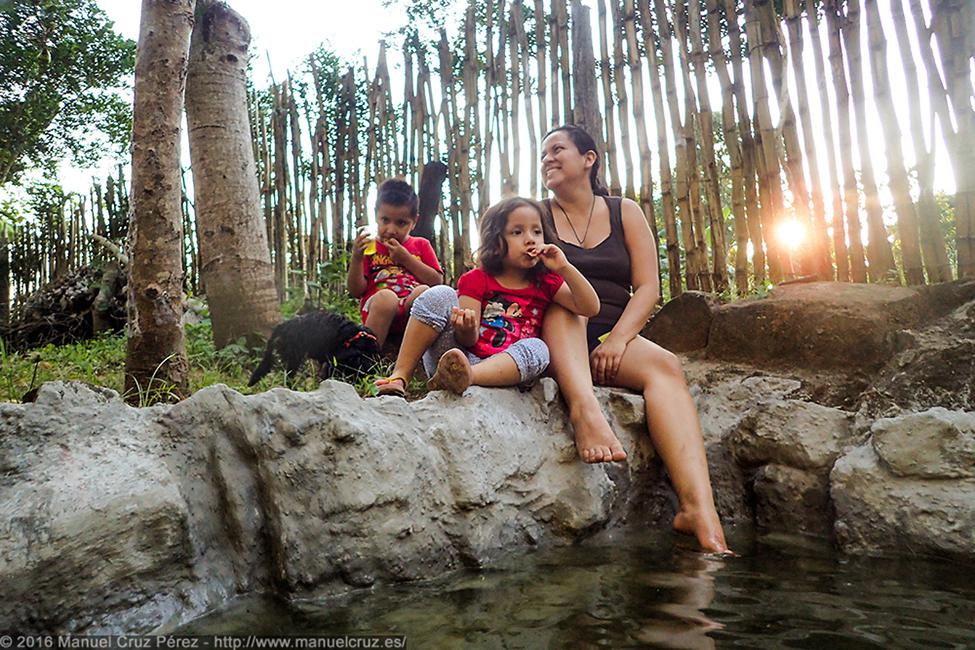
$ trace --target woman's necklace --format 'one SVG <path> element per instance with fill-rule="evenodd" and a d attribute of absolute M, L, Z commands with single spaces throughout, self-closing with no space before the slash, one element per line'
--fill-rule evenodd
<path fill-rule="evenodd" d="M 591 225 L 593 215 L 596 196 L 594 193 L 585 230 L 582 237 L 580 238 L 572 222 L 564 208 L 557 200 L 555 201 L 564 215 L 574 236 L 577 240 L 580 247 L 586 239 Z"/>

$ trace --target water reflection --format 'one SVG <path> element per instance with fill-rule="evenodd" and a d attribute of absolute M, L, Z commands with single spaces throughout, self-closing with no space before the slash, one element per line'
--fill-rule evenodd
<path fill-rule="evenodd" d="M 913 560 L 845 560 L 823 545 L 768 544 L 746 535 L 732 541 L 743 557 L 722 560 L 674 545 L 675 537 L 663 533 L 620 538 L 590 545 L 546 550 L 510 558 L 477 572 L 461 572 L 424 583 L 356 591 L 341 598 L 302 601 L 285 607 L 251 600 L 187 626 L 183 633 L 336 634 L 406 634 L 412 648 L 725 648 L 729 647 L 776 648 L 964 647 L 975 644 L 975 571 L 970 568 Z"/>

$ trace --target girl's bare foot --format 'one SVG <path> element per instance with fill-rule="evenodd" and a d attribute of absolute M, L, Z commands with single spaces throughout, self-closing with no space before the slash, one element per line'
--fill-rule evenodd
<path fill-rule="evenodd" d="M 620 442 L 613 433 L 601 412 L 594 413 L 588 410 L 584 410 L 570 418 L 575 432 L 575 442 L 580 458 L 587 463 L 593 463 L 622 461 L 627 457 Z"/>
<path fill-rule="evenodd" d="M 672 527 L 679 532 L 694 536 L 703 550 L 707 552 L 733 555 L 726 543 L 723 530 L 716 512 L 712 508 L 709 514 L 702 510 L 694 510 L 683 508 L 675 516 Z"/>
<path fill-rule="evenodd" d="M 461 350 L 452 349 L 445 352 L 438 362 L 436 371 L 427 384 L 428 388 L 432 390 L 447 390 L 457 395 L 461 395 L 471 384 L 472 378 L 471 366 L 466 356 Z"/>

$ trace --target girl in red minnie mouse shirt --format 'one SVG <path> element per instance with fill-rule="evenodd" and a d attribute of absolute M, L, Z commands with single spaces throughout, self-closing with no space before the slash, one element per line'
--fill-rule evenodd
<path fill-rule="evenodd" d="M 461 276 L 456 292 L 446 285 L 430 288 L 414 301 L 392 376 L 376 381 L 379 394 L 402 395 L 421 356 L 430 380 L 427 385 L 432 389 L 445 389 L 460 395 L 471 384 L 485 386 L 511 386 L 533 380 L 543 373 L 549 362 L 548 347 L 538 336 L 546 308 L 553 301 L 580 315 L 590 317 L 599 313 L 599 300 L 593 288 L 557 246 L 545 243 L 542 209 L 538 203 L 524 198 L 511 198 L 491 207 L 481 218 L 479 259 L 480 267 Z"/>

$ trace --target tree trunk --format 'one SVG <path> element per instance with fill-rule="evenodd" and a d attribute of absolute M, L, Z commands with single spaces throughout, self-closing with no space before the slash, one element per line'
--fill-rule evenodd
<path fill-rule="evenodd" d="M 553 125 L 549 122 L 546 104 L 545 38 L 545 15 L 542 0 L 534 0 L 535 40 L 537 75 L 536 102 L 539 110 L 539 129 L 542 135 L 546 134 Z"/>
<path fill-rule="evenodd" d="M 521 64 L 520 68 L 523 81 L 522 85 L 526 119 L 530 148 L 530 196 L 539 197 L 539 168 L 539 143 L 536 131 L 533 107 L 531 96 L 529 62 L 530 55 L 528 41 L 524 26 L 524 18 L 522 10 L 522 0 L 517 0 L 512 6 L 512 23 L 515 39 L 521 52 Z M 482 175 L 488 176 L 488 169 L 485 165 Z"/>
<path fill-rule="evenodd" d="M 572 0 L 572 20 L 573 82 L 572 86 L 574 103 L 573 114 L 574 123 L 583 127 L 592 135 L 600 152 L 606 151 L 606 145 L 603 134 L 603 120 L 597 105 L 598 95 L 594 65 L 595 60 L 590 23 L 590 11 L 588 7 L 583 7 L 580 0 Z"/>
<path fill-rule="evenodd" d="M 848 58 L 848 67 L 850 74 L 850 89 L 854 107 L 857 135 L 861 166 L 861 181 L 865 198 L 869 242 L 867 249 L 867 257 L 869 264 L 869 276 L 876 281 L 897 272 L 888 238 L 888 234 L 882 218 L 883 211 L 880 203 L 870 151 L 862 73 L 859 15 L 859 0 L 846 0 L 847 16 L 842 28 L 843 40 Z M 859 238 L 859 232 L 849 231 L 850 239 Z"/>
<path fill-rule="evenodd" d="M 286 111 L 283 105 L 282 94 L 277 86 L 273 86 L 274 104 L 272 119 L 272 128 L 274 143 L 274 177 L 275 197 L 273 227 L 274 240 L 273 245 L 276 290 L 279 302 L 283 303 L 286 299 L 288 286 L 287 265 L 287 206 L 288 166 L 286 152 Z"/>
<path fill-rule="evenodd" d="M 9 244 L 6 230 L 0 225 L 0 335 L 3 334 L 8 323 L 9 317 L 10 291 L 10 271 Z"/>
<path fill-rule="evenodd" d="M 213 328 L 214 344 L 219 349 L 243 336 L 253 345 L 267 336 L 279 320 L 272 268 L 262 223 L 256 166 L 252 150 L 246 99 L 246 65 L 251 32 L 243 18 L 224 3 L 211 0 L 199 0 L 197 8 L 196 23 L 191 44 L 185 99 L 194 186 L 194 194 L 201 260 L 200 276 L 206 291 Z"/>
<path fill-rule="evenodd" d="M 178 394 L 186 394 L 188 365 L 181 325 L 183 272 L 180 251 L 182 237 L 179 175 L 181 115 L 195 0 L 164 1 L 143 0 L 135 75 L 132 135 L 132 183 L 129 240 L 130 257 L 127 304 L 128 328 L 125 386 L 128 399 L 134 403 L 156 398 L 152 391 L 168 389 Z"/>

